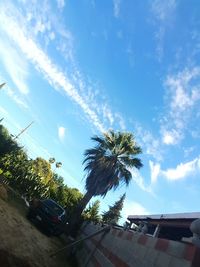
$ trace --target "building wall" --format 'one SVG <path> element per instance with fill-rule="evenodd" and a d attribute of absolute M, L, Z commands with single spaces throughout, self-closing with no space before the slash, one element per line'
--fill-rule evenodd
<path fill-rule="evenodd" d="M 200 267 L 200 250 L 191 244 L 186 244 L 174 241 L 163 239 L 154 238 L 149 236 L 117 229 L 111 229 L 111 231 L 106 234 L 100 234 L 91 238 L 91 239 L 83 241 L 77 250 L 77 258 L 80 267 L 145 267 Z M 82 238 L 95 232 L 101 229 L 102 227 L 90 224 L 82 228 L 80 237 Z"/>

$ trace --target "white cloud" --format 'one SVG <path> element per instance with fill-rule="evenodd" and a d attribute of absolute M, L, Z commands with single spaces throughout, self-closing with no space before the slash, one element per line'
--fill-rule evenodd
<path fill-rule="evenodd" d="M 18 96 L 20 95 L 16 94 L 16 92 L 9 87 L 8 84 L 5 84 L 4 89 L 3 89 L 6 94 L 21 108 L 26 109 L 28 109 L 28 106 L 26 102 L 22 96 L 23 95 Z M 1 74 L 0 75 L 0 80 L 4 81 L 3 80 L 3 78 Z"/>
<path fill-rule="evenodd" d="M 155 164 L 151 161 L 149 161 L 150 170 L 151 174 L 151 183 L 153 184 L 157 182 L 157 179 L 160 173 L 160 164 L 156 163 L 158 164 Z"/>
<path fill-rule="evenodd" d="M 188 68 L 175 74 L 168 75 L 164 83 L 166 91 L 165 100 L 166 98 L 167 103 L 166 107 L 167 111 L 165 116 L 162 120 L 161 125 L 161 131 L 162 139 L 163 143 L 172 145 L 180 143 L 181 140 L 183 140 L 186 131 L 192 120 L 198 119 L 198 107 L 200 100 L 200 67 L 196 66 L 198 67 Z"/>
<path fill-rule="evenodd" d="M 99 82 L 97 81 L 91 81 L 88 77 L 88 79 L 85 78 L 80 71 L 81 70 L 76 69 L 73 73 L 72 79 L 75 86 L 84 100 L 85 102 L 89 103 L 91 109 L 95 110 L 96 113 L 99 118 L 101 118 L 103 126 L 104 125 L 108 125 L 107 129 L 108 128 L 111 127 L 120 128 L 121 130 L 125 130 L 126 128 L 125 122 L 123 116 L 118 112 L 113 112 L 110 107 L 108 103 L 108 101 L 106 97 L 102 92 L 101 86 Z"/>
<path fill-rule="evenodd" d="M 22 94 L 28 94 L 29 91 L 28 88 L 26 81 L 28 74 L 28 66 L 25 60 L 21 57 L 16 49 L 12 47 L 8 41 L 6 40 L 5 36 L 0 35 L 0 56 L 3 63 L 7 72 L 10 76 L 13 82 Z"/>
<path fill-rule="evenodd" d="M 159 163 L 155 163 L 151 161 L 149 161 L 149 163 L 151 174 L 151 185 L 155 184 L 157 182 L 158 178 L 159 177 L 163 177 L 168 180 L 174 181 L 183 179 L 190 176 L 194 175 L 198 172 L 200 171 L 200 156 L 193 160 L 185 163 L 181 163 L 179 164 L 174 168 L 169 168 L 165 170 L 162 170 L 160 165 Z M 149 187 L 150 189 L 152 188 L 150 187 Z"/>
<path fill-rule="evenodd" d="M 154 157 L 156 160 L 161 161 L 162 159 L 162 150 L 161 145 L 159 139 L 155 137 L 148 131 L 143 128 L 142 127 L 141 125 L 137 124 L 136 124 L 134 128 L 135 129 L 134 131 L 137 137 L 138 141 L 138 142 L 143 149 L 144 150 L 143 152 L 149 155 Z"/>
<path fill-rule="evenodd" d="M 155 197 L 155 195 L 153 191 L 152 190 L 151 185 L 147 186 L 144 181 L 144 179 L 141 175 L 138 170 L 134 169 L 132 170 L 130 170 L 132 174 L 132 178 L 133 180 L 137 185 L 140 189 L 150 194 Z"/>
<path fill-rule="evenodd" d="M 103 116 L 103 117 L 107 119 L 109 122 L 111 126 L 112 126 L 112 125 L 114 121 L 114 117 L 110 109 L 107 104 L 105 104 L 102 106 Z"/>
<path fill-rule="evenodd" d="M 57 5 L 59 9 L 63 9 L 65 5 L 65 1 L 63 0 L 57 0 Z"/>
<path fill-rule="evenodd" d="M 193 151 L 194 153 L 195 147 L 193 146 L 189 147 L 183 149 L 184 153 L 184 157 L 188 157 Z"/>
<path fill-rule="evenodd" d="M 160 27 L 156 33 L 155 35 L 156 43 L 156 55 L 159 62 L 161 62 L 163 58 L 164 52 L 164 42 L 165 32 L 165 28 L 162 26 L 160 26 Z"/>
<path fill-rule="evenodd" d="M 120 13 L 120 8 L 121 0 L 113 0 L 114 10 L 114 15 L 117 19 L 119 17 Z"/>
<path fill-rule="evenodd" d="M 124 205 L 122 212 L 122 215 L 125 221 L 129 215 L 147 215 L 151 213 L 141 204 L 137 202 L 133 201 L 125 200 Z"/>
<path fill-rule="evenodd" d="M 41 71 L 49 83 L 54 87 L 58 89 L 62 89 L 72 100 L 78 104 L 93 124 L 97 128 L 102 132 L 106 131 L 105 130 L 104 126 L 100 121 L 100 120 L 95 111 L 91 109 L 89 105 L 81 96 L 76 89 L 64 74 L 63 72 L 59 70 L 58 66 L 52 63 L 51 59 L 40 49 L 34 41 L 27 36 L 27 35 L 17 23 L 14 17 L 7 14 L 5 9 L 1 7 L 0 16 L 0 25 L 7 25 L 3 29 L 8 35 L 19 47 L 29 60 L 31 60 L 37 69 Z"/>
<path fill-rule="evenodd" d="M 188 109 L 194 105 L 200 98 L 200 90 L 199 86 L 192 86 L 191 84 L 196 78 L 200 76 L 200 67 L 196 67 L 192 69 L 185 69 L 184 71 L 180 72 L 176 75 L 169 75 L 166 80 L 165 84 L 169 89 L 171 93 L 171 106 L 172 112 L 175 111 L 182 112 Z"/>
<path fill-rule="evenodd" d="M 152 0 L 154 1 L 150 1 L 151 5 L 151 10 L 153 13 L 156 19 L 162 22 L 167 20 L 173 13 L 176 8 L 177 4 L 176 0 L 170 0 L 166 1 L 160 0 Z"/>
<path fill-rule="evenodd" d="M 121 114 L 117 112 L 117 113 L 114 114 L 114 116 L 119 125 L 122 130 L 126 130 L 126 126 L 125 121 Z"/>
<path fill-rule="evenodd" d="M 170 131 L 168 131 L 164 130 L 162 134 L 163 135 L 162 138 L 163 143 L 167 145 L 173 145 L 178 143 L 181 139 L 181 134 L 175 130 L 174 129 Z"/>
<path fill-rule="evenodd" d="M 174 168 L 168 169 L 164 171 L 161 171 L 162 174 L 166 179 L 174 181 L 175 180 L 183 179 L 184 178 L 194 174 L 198 171 L 200 170 L 200 157 L 198 157 L 191 161 L 185 163 L 181 163 Z"/>
<path fill-rule="evenodd" d="M 160 0 L 151 0 L 150 3 L 150 8 L 153 15 L 153 19 L 155 23 L 157 29 L 156 30 L 155 36 L 156 46 L 156 55 L 159 62 L 161 62 L 164 54 L 164 42 L 166 30 L 169 26 L 171 22 L 174 18 L 175 16 L 175 12 L 177 5 L 177 1 L 175 0 L 170 0 L 166 1 Z"/>
<path fill-rule="evenodd" d="M 66 131 L 65 127 L 61 126 L 58 128 L 58 135 L 60 140 L 63 141 L 65 137 L 65 133 Z"/>

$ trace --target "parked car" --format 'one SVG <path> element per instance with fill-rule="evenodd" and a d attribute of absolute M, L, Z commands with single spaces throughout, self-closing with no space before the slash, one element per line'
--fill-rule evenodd
<path fill-rule="evenodd" d="M 63 207 L 62 207 L 54 201 L 51 199 L 46 199 L 44 200 L 34 200 L 30 202 L 29 212 L 28 213 L 27 217 L 34 222 L 37 222 L 47 230 L 49 234 L 56 235 L 58 236 L 64 232 L 64 228 L 67 223 L 66 220 L 66 213 Z"/>

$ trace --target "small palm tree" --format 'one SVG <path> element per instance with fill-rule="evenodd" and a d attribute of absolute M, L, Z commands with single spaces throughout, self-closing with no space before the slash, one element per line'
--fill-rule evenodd
<path fill-rule="evenodd" d="M 49 158 L 49 162 L 50 164 L 54 164 L 55 162 L 55 158 L 53 157 L 51 158 Z"/>
<path fill-rule="evenodd" d="M 56 162 L 56 168 L 60 168 L 62 165 L 62 163 L 60 162 Z"/>
<path fill-rule="evenodd" d="M 86 150 L 84 154 L 85 158 L 83 162 L 85 164 L 86 178 L 86 183 L 85 187 L 87 191 L 85 195 L 79 204 L 72 219 L 72 224 L 74 219 L 79 218 L 82 212 L 92 197 L 100 195 L 104 197 L 110 189 L 114 189 L 115 190 L 119 185 L 124 184 L 128 186 L 132 178 L 131 169 L 134 168 L 140 169 L 143 165 L 140 159 L 136 157 L 138 154 L 143 153 L 141 149 L 136 143 L 132 134 L 127 132 L 118 132 L 110 131 L 101 136 L 95 136 L 91 138 L 96 144 L 94 148 Z"/>

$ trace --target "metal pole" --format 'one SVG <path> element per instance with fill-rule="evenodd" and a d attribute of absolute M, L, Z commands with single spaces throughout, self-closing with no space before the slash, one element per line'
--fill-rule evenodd
<path fill-rule="evenodd" d="M 81 242 L 90 238 L 101 233 L 105 231 L 109 231 L 112 227 L 110 226 L 111 225 L 107 226 L 102 229 L 97 231 L 97 232 L 90 234 L 90 235 L 76 241 L 72 242 L 72 243 L 67 245 L 60 249 L 50 255 L 50 257 L 53 257 L 60 252 L 66 249 L 76 245 Z"/>
<path fill-rule="evenodd" d="M 94 248 L 91 252 L 83 265 L 83 267 L 87 267 L 89 262 L 90 262 L 91 259 L 94 255 L 100 244 L 104 238 L 107 233 L 106 230 L 102 235 L 98 242 Z"/>
<path fill-rule="evenodd" d="M 0 90 L 5 84 L 7 83 L 3 83 L 1 84 L 0 85 Z"/>
<path fill-rule="evenodd" d="M 15 140 L 24 132 L 35 122 L 33 120 L 28 126 L 21 130 L 19 134 L 15 136 L 16 137 L 12 139 Z"/>

